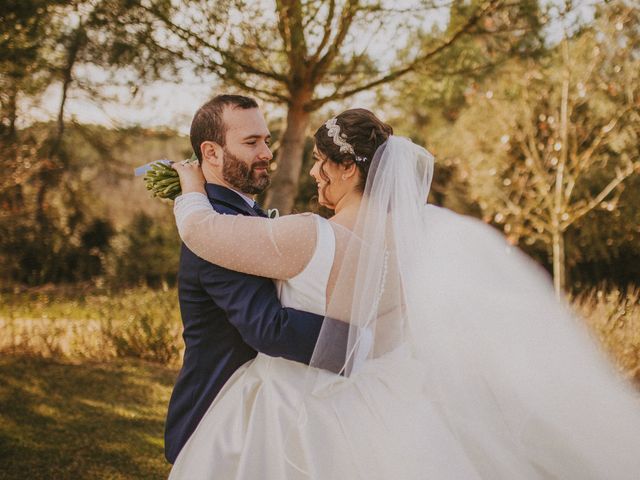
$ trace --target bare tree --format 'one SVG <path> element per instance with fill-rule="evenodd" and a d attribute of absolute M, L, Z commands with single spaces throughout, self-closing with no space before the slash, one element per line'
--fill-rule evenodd
<path fill-rule="evenodd" d="M 462 172 L 463 179 L 469 184 L 472 196 L 479 204 L 486 220 L 501 224 L 512 243 L 523 241 L 531 245 L 539 241 L 548 247 L 552 258 L 555 290 L 559 294 L 564 290 L 566 281 L 565 234 L 569 228 L 579 226 L 584 217 L 598 207 L 610 212 L 615 211 L 625 181 L 640 171 L 640 159 L 637 148 L 640 131 L 640 62 L 637 55 L 637 44 L 631 40 L 636 34 L 637 12 L 616 3 L 600 10 L 596 25 L 560 42 L 546 66 L 530 62 L 508 64 L 498 82 L 489 83 L 477 93 L 474 107 L 458 126 L 466 159 Z"/>

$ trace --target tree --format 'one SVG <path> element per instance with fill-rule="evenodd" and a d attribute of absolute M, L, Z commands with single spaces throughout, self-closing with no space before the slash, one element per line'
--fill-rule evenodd
<path fill-rule="evenodd" d="M 434 59 L 464 37 L 487 33 L 488 29 L 480 20 L 510 6 L 510 2 L 495 0 L 474 3 L 454 30 L 433 38 L 432 42 L 406 47 L 402 59 L 389 60 L 387 48 L 383 59 L 375 59 L 370 52 L 377 41 L 389 44 L 389 38 L 397 39 L 397 32 L 416 30 L 439 9 L 438 2 L 416 1 L 414 8 L 399 9 L 384 1 L 333 0 L 321 1 L 284 0 L 251 2 L 228 0 L 220 2 L 194 0 L 172 7 L 168 0 L 147 0 L 141 2 L 141 7 L 154 14 L 174 36 L 158 40 L 161 45 L 205 71 L 216 73 L 227 84 L 263 99 L 286 107 L 286 123 L 276 161 L 277 170 L 265 203 L 286 212 L 290 211 L 296 197 L 305 138 L 312 113 L 331 102 L 347 99 L 356 94 L 393 81 Z M 392 50 L 402 50 L 402 45 L 393 45 Z"/>
<path fill-rule="evenodd" d="M 390 106 L 396 113 L 389 119 L 397 133 L 411 137 L 415 142 L 428 147 L 437 158 L 439 145 L 453 142 L 451 131 L 460 114 L 465 111 L 474 90 L 486 79 L 495 77 L 495 72 L 507 61 L 525 57 L 535 59 L 544 53 L 543 28 L 547 16 L 545 11 L 539 7 L 537 0 L 527 0 L 515 3 L 483 18 L 486 33 L 462 38 L 431 62 L 417 68 L 388 88 L 378 92 L 379 103 Z M 457 165 L 454 159 L 443 157 L 438 164 L 432 185 L 430 201 L 453 209 L 461 213 L 478 215 L 478 207 L 468 200 L 463 183 L 456 182 Z M 450 17 L 444 35 L 449 35 L 459 27 L 474 6 L 481 3 L 477 0 L 467 2 L 453 2 Z M 437 31 L 416 35 L 416 42 L 432 43 L 441 34 Z"/>
<path fill-rule="evenodd" d="M 81 72 L 80 67 L 97 68 L 110 74 L 108 82 L 123 84 L 135 80 L 136 85 L 157 76 L 161 68 L 172 65 L 174 57 L 160 50 L 156 52 L 146 24 L 134 22 L 129 0 L 78 0 L 64 2 L 57 0 L 6 1 L 0 8 L 3 29 L 0 38 L 0 121 L 0 163 L 4 173 L 0 180 L 0 199 L 3 209 L 0 215 L 0 260 L 3 276 L 31 283 L 77 279 L 96 272 L 95 262 L 108 246 L 103 242 L 95 246 L 96 238 L 101 235 L 107 241 L 112 236 L 106 222 L 92 212 L 87 187 L 80 177 L 88 162 L 77 153 L 77 147 L 68 138 L 67 100 L 72 92 L 82 91 L 99 101 L 99 84 Z M 23 105 L 25 101 L 37 105 L 44 95 L 58 89 L 60 96 L 55 122 L 34 124 Z M 87 136 L 87 143 L 99 144 L 101 139 Z M 86 269 L 73 263 L 85 259 L 87 264 Z M 19 123 L 31 126 L 18 128 Z"/>
<path fill-rule="evenodd" d="M 539 242 L 547 248 L 552 259 L 555 288 L 558 294 L 564 290 L 566 281 L 565 237 L 570 228 L 576 229 L 594 209 L 615 212 L 625 183 L 640 171 L 637 146 L 640 135 L 640 62 L 638 58 L 638 11 L 622 2 L 612 2 L 598 9 L 596 22 L 569 38 L 565 37 L 552 51 L 546 62 L 512 62 L 502 70 L 499 80 L 487 83 L 474 97 L 474 104 L 455 126 L 464 146 L 455 153 L 467 167 L 460 173 L 469 186 L 472 197 L 479 203 L 485 219 L 501 225 L 511 242 L 524 241 L 528 246 Z"/>

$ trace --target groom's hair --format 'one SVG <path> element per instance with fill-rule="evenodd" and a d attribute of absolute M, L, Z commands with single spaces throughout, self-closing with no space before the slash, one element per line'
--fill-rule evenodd
<path fill-rule="evenodd" d="M 191 124 L 190 133 L 191 144 L 200 164 L 202 163 L 201 144 L 206 141 L 212 141 L 224 147 L 226 136 L 226 127 L 223 120 L 223 112 L 225 107 L 239 108 L 246 109 L 258 108 L 257 102 L 253 99 L 249 97 L 238 95 L 225 95 L 216 96 L 200 107 L 194 116 Z"/>

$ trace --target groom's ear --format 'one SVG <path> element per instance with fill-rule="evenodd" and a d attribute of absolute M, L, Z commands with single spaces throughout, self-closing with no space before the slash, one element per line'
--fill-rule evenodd
<path fill-rule="evenodd" d="M 223 149 L 218 143 L 211 141 L 205 141 L 200 144 L 203 163 L 207 163 L 214 167 L 222 166 L 223 158 Z"/>

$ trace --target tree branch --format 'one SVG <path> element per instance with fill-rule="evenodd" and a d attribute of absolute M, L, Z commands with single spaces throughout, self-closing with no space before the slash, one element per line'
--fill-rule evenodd
<path fill-rule="evenodd" d="M 486 7 L 481 9 L 469 18 L 467 22 L 447 40 L 432 50 L 423 55 L 416 58 L 408 65 L 391 72 L 375 80 L 349 90 L 342 92 L 335 91 L 330 95 L 314 100 L 308 104 L 307 110 L 312 111 L 316 110 L 325 104 L 331 101 L 343 99 L 358 93 L 392 81 L 415 69 L 421 63 L 430 59 L 448 48 L 469 31 L 485 15 L 490 11 L 494 9 L 499 2 L 495 0 L 488 2 Z"/>
<path fill-rule="evenodd" d="M 312 56 L 310 57 L 309 62 L 313 64 L 317 62 L 321 52 L 325 47 L 331 35 L 331 28 L 333 20 L 335 13 L 335 0 L 330 0 L 329 5 L 329 10 L 327 16 L 324 26 L 323 36 L 318 47 Z"/>
<path fill-rule="evenodd" d="M 623 182 L 635 172 L 640 172 L 640 161 L 632 163 L 624 170 L 618 170 L 615 178 L 610 181 L 596 197 L 592 199 L 584 206 L 575 210 L 570 216 L 570 218 L 561 224 L 563 231 L 572 224 L 595 208 L 599 204 L 613 191 Z"/>
<path fill-rule="evenodd" d="M 307 49 L 302 17 L 301 7 L 298 1 L 294 0 L 280 0 L 276 2 L 278 17 L 278 27 L 280 34 L 283 39 L 291 73 L 291 75 L 288 81 L 289 89 L 293 89 L 305 80 L 304 70 L 306 65 L 306 59 Z"/>
<path fill-rule="evenodd" d="M 251 86 L 234 76 L 230 76 L 225 78 L 225 80 L 235 85 L 239 88 L 257 95 L 263 99 L 269 101 L 273 101 L 276 103 L 287 103 L 290 101 L 289 97 L 279 94 L 273 91 L 261 89 L 256 87 Z"/>
<path fill-rule="evenodd" d="M 593 155 L 600 147 L 609 134 L 614 129 L 616 125 L 633 107 L 628 107 L 623 110 L 605 126 L 601 127 L 600 131 L 592 143 L 590 147 L 585 150 L 579 157 L 577 161 L 576 168 L 582 165 L 589 163 Z"/>
<path fill-rule="evenodd" d="M 192 46 L 189 40 L 193 40 L 201 47 L 209 48 L 217 53 L 222 57 L 223 61 L 238 67 L 247 73 L 253 74 L 269 78 L 285 85 L 289 84 L 286 77 L 273 71 L 262 70 L 250 64 L 240 61 L 226 50 L 206 40 L 200 36 L 185 28 L 172 22 L 169 18 L 157 11 L 144 5 L 139 5 L 145 10 L 163 22 L 167 27 L 181 39 L 186 42 L 191 51 L 195 49 L 197 45 Z M 219 68 L 223 68 L 225 66 L 214 61 L 210 61 L 207 65 L 214 65 Z"/>
<path fill-rule="evenodd" d="M 311 81 L 315 84 L 323 77 L 326 71 L 339 52 L 351 25 L 357 9 L 358 0 L 348 0 L 342 11 L 338 30 L 333 42 L 323 57 L 316 62 L 311 69 Z M 318 49 L 317 53 L 319 56 L 320 52 Z"/>

